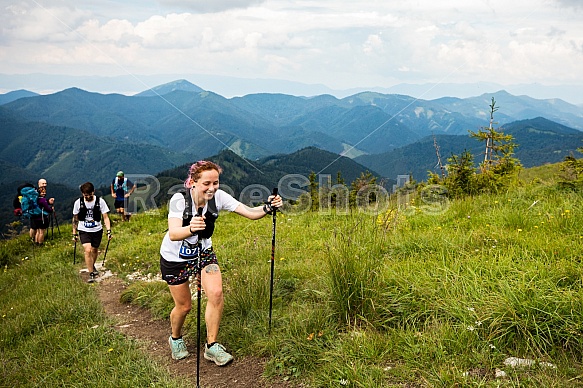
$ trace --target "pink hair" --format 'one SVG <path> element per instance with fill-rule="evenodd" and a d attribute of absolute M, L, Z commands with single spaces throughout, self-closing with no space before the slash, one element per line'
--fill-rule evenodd
<path fill-rule="evenodd" d="M 218 165 L 210 161 L 200 160 L 202 161 L 198 161 L 190 166 L 188 176 L 184 183 L 184 186 L 189 189 L 192 187 L 192 182 L 198 180 L 204 171 L 216 170 L 220 175 L 222 172 L 222 168 Z"/>

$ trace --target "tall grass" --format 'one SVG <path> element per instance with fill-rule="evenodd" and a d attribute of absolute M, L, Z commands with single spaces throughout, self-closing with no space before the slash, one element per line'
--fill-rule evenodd
<path fill-rule="evenodd" d="M 48 241 L 46 247 L 36 249 L 35 254 L 0 271 L 0 385 L 4 387 L 49 387 L 72 386 L 101 387 L 123 387 L 144 386 L 173 387 L 182 386 L 181 382 L 173 380 L 166 371 L 144 355 L 138 345 L 126 339 L 113 328 L 114 322 L 106 318 L 92 286 L 82 282 L 78 274 L 78 267 L 72 265 L 73 248 L 65 238 Z M 3 248 L 22 254 L 16 246 L 29 246 L 27 235 L 14 240 L 2 242 Z"/>
<path fill-rule="evenodd" d="M 339 319 L 347 325 L 358 325 L 361 320 L 365 322 L 372 322 L 376 320 L 375 300 L 378 299 L 378 290 L 380 289 L 379 276 L 384 265 L 384 257 L 383 250 L 385 235 L 371 227 L 371 220 L 347 220 L 348 222 L 342 222 L 334 232 L 331 240 L 327 245 L 327 254 L 326 259 L 330 296 L 333 307 Z"/>
<path fill-rule="evenodd" d="M 547 178 L 538 181 L 534 175 L 526 184 L 496 195 L 479 196 L 451 202 L 447 211 L 430 213 L 411 206 L 400 214 L 278 214 L 277 224 L 272 331 L 268 334 L 268 317 L 272 220 L 250 221 L 232 214 L 220 216 L 213 240 L 225 282 L 225 310 L 218 339 L 238 356 L 253 355 L 268 358 L 266 374 L 296 381 L 312 387 L 474 386 L 485 387 L 573 387 L 581 385 L 583 344 L 583 272 L 580 253 L 583 247 L 583 201 L 579 193 L 561 191 Z M 129 224 L 116 224 L 107 264 L 123 278 L 135 271 L 153 276 L 159 272 L 159 247 L 166 225 L 164 209 L 134 216 Z M 166 318 L 173 305 L 165 283 L 134 282 L 124 294 L 124 300 L 153 309 L 160 318 Z M 57 304 L 44 301 L 41 317 L 53 327 L 64 317 L 85 323 L 73 330 L 101 337 L 101 330 L 86 330 L 94 325 L 93 303 L 57 313 Z M 512 356 L 552 362 L 557 368 L 512 369 L 504 365 L 504 359 Z M 11 335 L 36 337 L 43 325 L 22 322 L 2 339 L 13 348 L 19 341 L 10 342 Z M 195 331 L 196 317 L 190 313 L 186 327 L 187 335 Z M 67 246 L 51 257 L 63 261 L 72 250 Z M 60 298 L 72 299 L 70 293 L 83 291 L 62 289 Z M 495 369 L 505 370 L 507 378 L 494 378 Z M 5 297 L 2 312 L 15 301 Z M 54 269 L 47 268 L 39 273 L 52 273 Z"/>

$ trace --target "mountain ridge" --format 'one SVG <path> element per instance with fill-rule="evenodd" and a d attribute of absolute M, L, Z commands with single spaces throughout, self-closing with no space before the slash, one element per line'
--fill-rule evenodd
<path fill-rule="evenodd" d="M 243 156 L 253 160 L 279 153 L 289 153 L 311 145 L 315 145 L 330 152 L 341 153 L 348 148 L 356 148 L 356 155 L 381 153 L 417 141 L 430 134 L 466 134 L 468 130 L 475 130 L 488 122 L 487 108 L 492 97 L 497 99 L 499 108 L 495 119 L 501 124 L 541 116 L 579 130 L 583 129 L 583 109 L 558 100 L 538 100 L 527 97 L 516 97 L 504 91 L 467 99 L 450 98 L 426 101 L 403 95 L 389 95 L 373 92 L 363 92 L 341 99 L 326 95 L 307 98 L 276 94 L 259 94 L 228 99 L 210 91 L 197 91 L 201 88 L 182 80 L 166 85 L 161 85 L 158 90 L 166 92 L 162 95 L 137 97 L 116 94 L 106 95 L 86 92 L 74 87 L 55 94 L 21 99 L 2 105 L 33 121 L 42 121 L 58 126 L 64 126 L 87 130 L 97 135 L 118 138 L 170 148 L 174 151 L 196 153 L 210 157 L 225 148 L 235 149 Z"/>

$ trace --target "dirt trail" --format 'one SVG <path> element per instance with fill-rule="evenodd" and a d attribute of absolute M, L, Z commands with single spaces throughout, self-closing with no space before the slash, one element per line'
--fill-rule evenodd
<path fill-rule="evenodd" d="M 126 286 L 123 281 L 115 276 L 110 276 L 95 284 L 99 297 L 107 314 L 115 319 L 116 324 L 115 328 L 125 335 L 138 341 L 142 344 L 142 348 L 157 362 L 166 366 L 173 375 L 178 375 L 191 382 L 192 386 L 196 386 L 196 346 L 192 342 L 187 344 L 191 356 L 179 361 L 171 360 L 168 342 L 170 327 L 168 320 L 154 320 L 148 311 L 133 305 L 120 303 L 120 295 Z M 266 387 L 283 388 L 291 388 L 295 386 L 291 383 L 279 380 L 268 381 L 261 376 L 264 370 L 265 360 L 251 357 L 237 358 L 229 365 L 224 367 L 219 367 L 203 358 L 201 348 L 200 377 L 200 385 L 205 388 L 249 387 L 258 388 Z"/>

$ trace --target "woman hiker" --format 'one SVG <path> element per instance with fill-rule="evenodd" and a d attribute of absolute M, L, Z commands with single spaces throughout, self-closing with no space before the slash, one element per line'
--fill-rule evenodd
<path fill-rule="evenodd" d="M 52 217 L 53 208 L 46 197 L 46 188 L 41 186 L 38 189 L 39 196 L 37 202 L 38 205 L 41 209 L 41 214 L 36 216 L 31 217 L 31 234 L 34 234 L 33 241 L 37 246 L 42 246 L 44 243 L 48 227 L 50 226 L 50 217 Z"/>
<path fill-rule="evenodd" d="M 205 316 L 207 337 L 204 349 L 204 358 L 222 366 L 227 364 L 233 360 L 232 355 L 227 352 L 224 346 L 216 342 L 223 310 L 223 291 L 221 271 L 215 254 L 213 250 L 211 236 L 214 229 L 214 222 L 220 210 L 230 211 L 252 220 L 260 219 L 282 205 L 281 196 L 270 196 L 268 204 L 251 208 L 234 199 L 231 195 L 219 189 L 219 176 L 223 169 L 211 161 L 198 161 L 190 167 L 188 176 L 184 184 L 187 192 L 174 194 L 169 202 L 168 231 L 164 237 L 160 250 L 161 257 L 160 262 L 162 276 L 168 285 L 175 304 L 170 314 L 171 332 L 169 343 L 173 359 L 178 360 L 189 356 L 181 331 L 186 317 L 192 306 L 191 292 L 189 286 L 189 276 L 200 277 L 201 285 L 207 297 Z M 197 270 L 199 255 L 201 275 Z"/>

